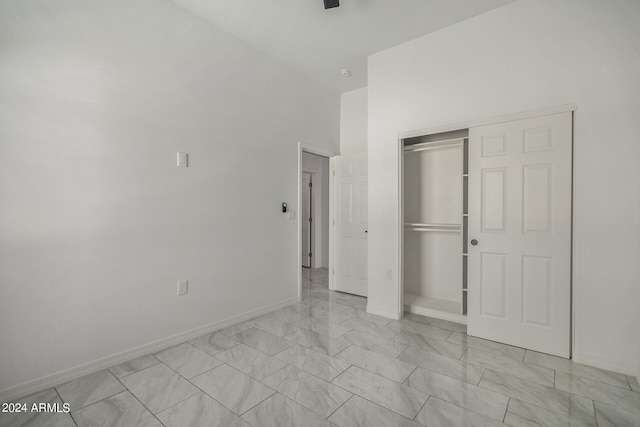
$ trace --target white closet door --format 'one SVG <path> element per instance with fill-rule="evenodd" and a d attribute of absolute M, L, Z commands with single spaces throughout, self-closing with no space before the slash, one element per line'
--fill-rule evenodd
<path fill-rule="evenodd" d="M 367 229 L 368 217 L 367 213 L 368 195 L 368 173 L 367 152 L 336 156 L 334 161 L 335 169 L 334 185 L 335 203 L 334 215 L 335 219 L 335 257 L 334 290 L 363 296 L 367 296 Z"/>
<path fill-rule="evenodd" d="M 469 225 L 468 244 L 469 280 L 468 334 L 563 357 L 570 356 L 571 235 L 572 113 L 562 113 L 470 129 L 469 150 Z"/>

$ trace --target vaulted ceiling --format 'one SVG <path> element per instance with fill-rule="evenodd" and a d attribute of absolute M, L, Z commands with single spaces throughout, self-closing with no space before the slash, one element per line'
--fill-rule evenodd
<path fill-rule="evenodd" d="M 324 9 L 322 0 L 173 0 L 211 23 L 270 56 L 279 60 L 304 73 L 317 82 L 336 92 L 343 92 L 367 86 L 367 56 L 389 48 L 513 2 L 515 0 L 342 0 L 340 7 L 328 10 Z M 340 69 L 350 69 L 353 76 L 346 78 L 341 76 Z"/>

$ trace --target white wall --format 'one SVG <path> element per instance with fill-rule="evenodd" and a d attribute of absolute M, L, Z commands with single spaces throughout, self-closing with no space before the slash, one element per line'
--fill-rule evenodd
<path fill-rule="evenodd" d="M 368 93 L 367 86 L 359 89 L 347 92 L 341 94 L 340 127 L 340 150 L 341 154 L 355 153 L 360 152 L 367 151 L 367 109 Z"/>
<path fill-rule="evenodd" d="M 595 0 L 523 0 L 369 57 L 368 114 L 370 186 L 369 197 L 369 305 L 372 310 L 398 315 L 398 133 L 570 103 L 578 104 L 575 120 L 574 293 L 575 335 L 574 356 L 576 360 L 628 373 L 640 373 L 639 301 L 640 219 L 640 145 L 637 140 L 640 129 L 640 3 L 636 1 L 614 0 L 603 2 Z M 384 279 L 384 270 L 393 267 L 393 280 Z"/>
<path fill-rule="evenodd" d="M 305 152 L 302 152 L 302 171 L 315 172 L 312 195 L 313 199 L 312 203 L 315 232 L 313 244 L 313 268 L 319 268 L 321 267 L 328 268 L 329 260 L 329 158 Z"/>
<path fill-rule="evenodd" d="M 297 221 L 287 221 L 280 208 L 281 202 L 297 203 L 297 141 L 337 151 L 339 138 L 339 95 L 326 92 L 292 70 L 272 60 L 170 2 L 161 0 L 61 1 L 10 0 L 0 3 L 0 362 L 0 394 L 15 391 L 16 386 L 217 321 L 297 297 Z M 189 152 L 189 168 L 176 168 L 176 151 Z M 189 279 L 189 295 L 176 297 L 176 280 Z"/>

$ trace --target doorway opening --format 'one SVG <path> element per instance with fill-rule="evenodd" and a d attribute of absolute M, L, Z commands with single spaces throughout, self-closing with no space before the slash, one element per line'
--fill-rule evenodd
<path fill-rule="evenodd" d="M 299 188 L 298 205 L 298 232 L 299 240 L 298 245 L 299 295 L 302 299 L 302 282 L 313 281 L 321 277 L 325 283 L 330 277 L 328 273 L 331 262 L 330 238 L 331 194 L 331 171 L 330 158 L 335 154 L 316 147 L 299 144 L 299 155 L 298 184 Z"/>
<path fill-rule="evenodd" d="M 302 268 L 314 268 L 313 262 L 314 244 L 316 240 L 314 234 L 316 224 L 313 222 L 315 215 L 314 209 L 316 206 L 313 199 L 316 194 L 314 193 L 313 184 L 316 178 L 317 173 L 309 171 L 303 166 L 305 165 L 316 159 L 310 158 L 313 154 L 303 153 L 303 165 L 301 188 L 302 194 L 301 225 L 302 245 L 301 262 Z"/>

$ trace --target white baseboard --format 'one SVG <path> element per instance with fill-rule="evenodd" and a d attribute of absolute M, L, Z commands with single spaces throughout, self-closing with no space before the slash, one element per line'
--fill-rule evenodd
<path fill-rule="evenodd" d="M 262 315 L 299 302 L 299 296 L 292 298 L 231 317 L 181 333 L 164 338 L 121 352 L 103 357 L 99 359 L 18 385 L 0 390 L 0 403 L 32 394 L 67 382 L 88 374 L 93 373 L 150 353 L 154 353 L 200 336 Z"/>
<path fill-rule="evenodd" d="M 390 312 L 388 311 L 379 309 L 375 307 L 373 307 L 369 304 L 367 304 L 366 308 L 366 312 L 372 314 L 392 319 L 397 320 L 401 319 L 401 313 Z"/>
<path fill-rule="evenodd" d="M 575 351 L 571 358 L 574 362 L 586 365 L 632 376 L 638 375 L 638 366 L 628 365 L 624 365 L 608 360 L 604 360 L 600 358 L 585 354 L 581 354 Z"/>

